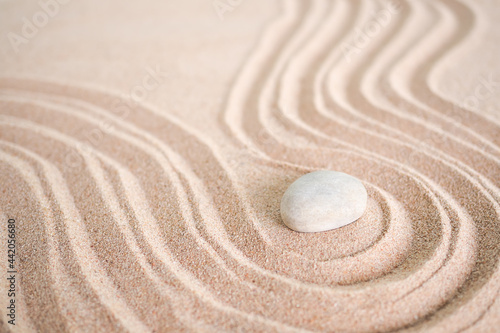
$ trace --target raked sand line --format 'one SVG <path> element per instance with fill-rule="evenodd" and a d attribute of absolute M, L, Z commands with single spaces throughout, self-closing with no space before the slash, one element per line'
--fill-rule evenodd
<path fill-rule="evenodd" d="M 497 194 L 498 192 L 498 191 L 495 187 L 494 189 L 494 193 Z M 494 202 L 495 202 L 494 198 L 493 201 Z M 293 95 L 293 94 L 292 93 L 292 95 Z"/>
<path fill-rule="evenodd" d="M 459 46 L 464 50 L 475 33 L 475 22 L 488 19 L 478 9 L 470 10 L 466 1 L 403 2 L 388 24 L 348 63 L 342 49 L 384 4 L 365 1 L 282 1 L 280 9 L 238 71 L 223 109 L 213 115 L 219 128 L 207 133 L 200 124 L 185 122 L 162 108 L 137 102 L 125 115 L 116 111 L 129 101 L 109 89 L 90 84 L 62 83 L 39 77 L 13 77 L 0 79 L 1 132 L 0 159 L 3 180 L 12 195 L 0 198 L 2 209 L 12 215 L 12 206 L 21 207 L 23 218 L 37 220 L 30 228 L 23 225 L 23 242 L 35 244 L 45 252 L 19 263 L 26 273 L 22 281 L 36 300 L 26 297 L 22 314 L 40 331 L 56 327 L 61 331 L 138 331 L 323 331 L 366 332 L 403 331 L 442 332 L 494 330 L 499 320 L 500 273 L 498 263 L 500 246 L 500 211 L 498 125 L 474 111 L 455 107 L 435 91 L 433 71 Z M 284 227 L 279 216 L 279 201 L 286 187 L 301 174 L 323 168 L 345 171 L 363 180 L 370 196 L 368 210 L 360 220 L 342 229 L 316 234 L 298 234 Z M 43 309 L 37 306 L 46 293 L 52 316 L 43 316 Z M 27 204 L 18 193 L 27 193 Z M 110 128 L 98 132 L 104 122 Z"/>
<path fill-rule="evenodd" d="M 177 163 L 178 163 L 178 162 L 177 161 Z"/>
<path fill-rule="evenodd" d="M 97 295 L 106 308 L 124 324 L 127 329 L 136 330 L 139 332 L 149 331 L 125 304 L 123 304 L 105 275 L 100 270 L 98 260 L 92 254 L 82 225 L 80 221 L 75 207 L 61 177 L 55 169 L 50 169 L 49 164 L 44 165 L 50 183 L 53 183 L 54 194 L 67 222 L 67 231 L 73 246 L 75 255 L 77 256 L 86 278 L 96 290 Z M 40 193 L 40 186 L 37 178 L 33 177 L 33 173 L 28 173 L 24 175 L 29 181 L 30 185 Z M 29 168 L 19 168 L 19 161 L 17 167 L 22 170 L 29 170 Z M 55 275 L 58 275 L 56 270 Z M 68 223 L 70 219 L 72 222 Z"/>
<path fill-rule="evenodd" d="M 292 327 L 287 327 L 287 325 L 274 322 L 258 316 L 244 313 L 220 303 L 213 298 L 209 292 L 205 291 L 203 286 L 186 271 L 175 261 L 162 245 L 163 241 L 159 239 L 160 231 L 155 229 L 155 223 L 149 223 L 146 227 L 145 222 L 154 222 L 154 218 L 148 211 L 147 204 L 142 202 L 146 201 L 136 181 L 127 171 L 101 154 L 95 152 L 96 155 L 119 168 L 120 176 L 122 179 L 122 184 L 126 187 L 128 200 L 132 207 L 137 217 L 142 233 L 150 245 L 154 254 L 168 267 L 177 278 L 181 280 L 186 287 L 190 289 L 203 301 L 208 303 L 225 312 L 245 317 L 254 321 L 258 324 L 261 323 L 273 327 L 294 331 Z M 49 129 L 45 129 L 40 126 L 35 125 L 28 122 L 4 117 L 5 121 L 4 124 L 10 126 L 26 127 L 28 129 L 32 129 L 45 135 L 48 135 L 63 141 L 71 143 L 72 139 Z M 90 165 L 91 170 L 96 167 L 91 157 L 84 154 L 86 160 Z M 75 250 L 75 254 L 86 253 L 90 254 L 90 251 L 84 251 Z M 89 282 L 93 283 L 93 276 L 86 275 Z M 131 317 L 126 320 L 118 317 L 125 324 L 130 321 Z M 62 184 L 60 180 L 57 183 L 60 191 Z M 115 204 L 114 214 L 118 214 Z M 130 327 L 131 331 L 139 328 Z M 121 221 L 120 216 L 116 220 Z M 115 306 L 113 310 L 119 310 Z M 84 244 L 87 245 L 88 241 Z"/>

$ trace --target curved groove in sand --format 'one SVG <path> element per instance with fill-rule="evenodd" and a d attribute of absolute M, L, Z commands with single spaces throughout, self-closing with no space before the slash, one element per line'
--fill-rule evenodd
<path fill-rule="evenodd" d="M 497 217 L 499 216 L 498 197 L 499 191 L 495 184 L 481 174 L 469 166 L 465 165 L 441 152 L 437 161 L 440 163 L 446 163 L 447 166 L 455 170 L 461 174 L 477 188 L 487 198 L 489 202 L 495 206 L 494 212 Z M 264 86 L 261 96 L 260 102 L 257 107 L 259 111 L 259 118 L 254 118 L 255 122 L 259 122 L 266 126 L 266 130 L 271 133 L 272 138 L 280 141 L 279 144 L 285 145 L 289 142 L 293 142 L 293 135 L 286 138 L 281 130 L 283 126 L 283 121 L 280 129 L 275 122 L 271 124 L 276 125 L 272 129 L 269 121 L 273 112 L 274 105 L 273 97 L 276 93 L 274 86 L 280 85 L 271 81 L 278 79 L 273 77 L 272 71 L 267 86 L 267 88 Z M 304 103 L 294 101 L 295 96 L 300 96 L 303 90 L 297 85 L 288 89 L 288 91 L 281 93 L 280 96 L 287 96 L 286 105 L 282 98 L 280 108 L 285 116 L 286 120 L 297 124 L 317 136 L 322 136 L 328 139 L 326 135 L 324 136 L 313 128 L 301 122 L 302 121 L 295 116 L 299 113 L 296 111 L 299 107 L 304 108 Z M 290 85 L 297 82 L 302 82 L 303 78 L 298 75 L 294 78 L 291 73 L 294 71 L 298 71 L 297 68 L 301 68 L 305 72 L 310 69 L 303 66 L 301 67 L 299 62 L 290 65 L 290 69 L 286 71 L 286 75 L 283 75 L 282 86 Z M 477 150 L 476 146 L 470 146 L 484 156 L 493 160 L 497 164 L 498 162 L 496 157 L 485 152 Z M 466 232 L 466 242 L 471 241 L 474 236 L 474 232 Z M 280 65 L 278 61 L 275 65 L 277 71 L 275 76 L 278 74 L 283 65 Z M 351 128 L 358 126 L 352 125 L 346 120 L 342 125 Z M 421 145 L 413 145 L 412 148 L 418 151 L 422 151 Z M 468 219 L 461 218 L 461 224 L 464 226 L 473 224 L 464 222 Z M 467 145 L 467 143 L 455 137 L 452 138 L 462 144 Z M 240 131 L 248 132 L 248 129 L 239 128 L 238 130 L 233 129 L 233 132 Z M 302 47 L 301 49 L 305 52 L 312 49 L 311 47 Z M 433 147 L 423 147 L 432 150 L 433 154 L 437 152 Z M 432 124 L 423 123 L 427 128 L 431 128 Z M 386 126 L 385 130 L 394 131 L 394 129 Z M 356 108 L 350 108 L 353 113 L 357 112 Z M 394 143 L 400 143 L 402 140 L 393 140 Z M 252 109 L 256 107 L 249 104 L 248 108 Z M 371 132 L 376 137 L 384 137 Z M 263 147 L 262 145 L 261 152 L 266 153 Z M 234 127 L 242 125 L 232 124 Z M 271 142 L 272 146 L 278 142 Z M 284 110 L 290 113 L 289 117 Z M 428 158 L 433 156 L 427 153 Z M 459 207 L 459 205 L 455 204 L 452 206 Z M 410 137 L 402 135 L 406 139 Z M 473 179 L 477 177 L 479 182 Z M 253 130 L 255 134 L 258 130 Z M 466 174 L 463 170 L 463 169 L 467 170 Z M 469 172 L 474 178 L 469 176 Z M 350 147 L 352 150 L 356 147 Z M 328 110 L 325 114 L 329 114 Z M 361 117 L 360 113 L 357 117 Z M 260 138 L 255 136 L 257 140 Z M 400 166 L 405 167 L 401 163 Z M 282 138 L 281 141 L 277 138 Z M 291 153 L 286 154 L 291 156 Z M 445 162 L 447 159 L 449 162 Z M 347 107 L 349 109 L 349 104 Z"/>
<path fill-rule="evenodd" d="M 36 159 L 42 166 L 48 180 L 53 190 L 53 193 L 65 219 L 66 229 L 74 250 L 73 252 L 77 258 L 87 280 L 92 286 L 101 303 L 128 329 L 140 332 L 148 332 L 150 331 L 121 299 L 118 292 L 113 286 L 108 276 L 104 273 L 99 261 L 91 249 L 83 223 L 74 204 L 71 199 L 72 197 L 67 188 L 63 179 L 57 169 L 41 159 L 34 154 L 30 153 L 30 157 Z M 47 204 L 47 200 L 43 193 L 38 179 L 33 172 L 29 172 L 30 167 L 20 164 L 25 162 L 20 161 L 16 157 L 7 162 L 13 164 L 23 175 L 23 177 L 38 194 L 42 204 Z M 53 251 L 57 250 L 54 245 L 52 235 L 53 231 L 49 226 L 49 248 Z M 2 125 L 10 126 L 15 124 L 12 122 L 7 122 L 2 121 Z M 55 264 L 56 274 L 59 266 L 57 259 Z M 1 156 L 5 163 L 6 156 Z M 52 253 L 56 259 L 58 254 Z M 23 153 L 28 153 L 25 149 Z"/>
<path fill-rule="evenodd" d="M 403 2 L 400 9 L 351 61 L 346 61 L 343 48 L 384 4 L 364 1 L 282 0 L 282 13 L 271 23 L 238 74 L 219 119 L 223 139 L 217 139 L 153 106 L 138 103 L 124 118 L 113 112 L 119 94 L 95 87 L 44 81 L 36 78 L 4 78 L 0 80 L 1 127 L 6 132 L 0 141 L 2 165 L 9 165 L 27 183 L 43 217 L 49 255 L 51 287 L 60 307 L 55 312 L 70 322 L 69 292 L 75 279 L 91 287 L 90 297 L 130 331 L 150 331 L 170 322 L 180 323 L 172 330 L 235 330 L 239 325 L 253 331 L 315 331 L 334 330 L 350 332 L 393 331 L 404 329 L 424 331 L 458 331 L 480 326 L 490 318 L 500 288 L 499 245 L 500 194 L 498 178 L 500 154 L 496 133 L 499 124 L 472 110 L 452 107 L 432 86 L 434 70 L 459 46 L 466 46 L 479 16 L 461 1 Z M 319 234 L 297 234 L 284 227 L 279 218 L 279 195 L 293 179 L 308 171 L 325 168 L 340 170 L 361 178 L 371 195 L 367 214 L 351 226 Z M 159 300 L 165 308 L 146 319 L 141 304 Z M 78 264 L 82 276 L 71 276 L 65 270 L 64 255 Z M 73 167 L 60 160 L 61 151 L 78 155 L 79 160 Z M 106 122 L 108 129 L 89 139 L 85 134 L 92 133 Z M 462 122 L 461 112 L 478 123 Z M 109 244 L 114 252 L 101 254 Z M 100 225 L 91 216 L 104 219 Z M 141 279 L 129 286 L 128 280 Z M 63 247 L 67 236 L 69 249 Z M 458 24 L 465 17 L 469 23 Z M 61 213 L 50 211 L 57 206 Z"/>
<path fill-rule="evenodd" d="M 223 311 L 277 328 L 295 331 L 293 327 L 266 319 L 254 314 L 247 314 L 217 301 L 203 285 L 183 268 L 180 263 L 174 260 L 170 252 L 162 245 L 164 241 L 159 237 L 161 233 L 155 218 L 151 212 L 146 197 L 143 193 L 139 184 L 135 177 L 122 166 L 108 157 L 89 147 L 86 152 L 81 152 L 86 164 L 93 173 L 108 198 L 113 191 L 106 182 L 97 161 L 92 155 L 94 155 L 117 170 L 125 190 L 127 198 L 132 207 L 142 233 L 150 246 L 152 251 L 176 277 L 200 299 Z M 29 121 L 3 116 L 0 122 L 3 126 L 12 126 L 26 129 L 65 143 L 80 151 L 79 144 L 74 139 L 51 129 L 40 126 Z M 83 259 L 81 265 L 87 280 L 96 288 L 96 293 L 104 304 L 107 304 L 112 290 L 111 283 L 104 274 L 99 275 L 99 279 L 95 278 L 98 272 L 84 265 Z M 91 263 L 97 265 L 98 260 L 91 257 L 92 251 L 89 246 L 90 242 L 84 240 L 87 236 L 83 226 L 78 225 L 67 228 L 71 239 L 75 239 L 76 254 L 85 253 L 90 257 Z M 132 313 L 126 306 L 120 307 L 114 303 L 113 311 L 121 311 L 119 316 L 113 312 L 125 325 L 135 332 L 150 331 Z M 43 164 L 54 190 L 54 194 L 61 200 L 60 192 L 66 191 L 66 198 L 71 197 L 64 184 L 64 180 L 56 169 L 47 164 Z M 126 227 L 127 223 L 120 214 L 116 201 L 111 198 L 108 202 L 111 211 L 122 226 L 122 230 L 128 237 L 128 244 L 138 251 L 133 243 L 132 236 Z M 62 207 L 64 214 L 67 207 L 71 208 L 72 217 L 78 219 L 78 214 L 75 207 L 70 207 L 67 203 Z M 78 246 L 89 247 L 84 251 L 79 251 Z M 114 297 L 115 302 L 120 299 L 117 293 Z M 142 255 L 135 254 L 142 260 Z M 73 233 L 72 229 L 76 229 Z"/>

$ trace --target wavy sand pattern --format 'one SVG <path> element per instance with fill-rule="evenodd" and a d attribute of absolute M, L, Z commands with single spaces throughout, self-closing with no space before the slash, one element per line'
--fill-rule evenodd
<path fill-rule="evenodd" d="M 3 221 L 14 217 L 18 224 L 18 266 L 17 327 L 6 324 L 6 310 L 2 302 L 2 329 L 23 332 L 162 332 L 166 331 L 367 332 L 495 332 L 500 325 L 500 118 L 493 112 L 485 112 L 442 94 L 443 68 L 470 52 L 488 19 L 487 4 L 450 0 L 385 2 L 336 0 L 284 0 L 272 11 L 270 4 L 241 4 L 229 25 L 253 24 L 237 18 L 252 7 L 267 8 L 270 19 L 255 35 L 254 45 L 245 53 L 233 75 L 220 108 L 180 117 L 159 101 L 133 104 L 111 84 L 80 82 L 57 72 L 52 76 L 21 71 L 34 48 L 43 53 L 43 36 L 63 28 L 52 27 L 30 45 L 0 73 L 0 176 L 1 180 L 0 215 Z M 352 174 L 363 181 L 369 193 L 368 210 L 360 220 L 341 229 L 315 234 L 300 234 L 285 228 L 279 217 L 279 201 L 287 186 L 300 175 L 316 169 L 332 169 Z M 201 3 L 188 0 L 186 7 L 191 10 Z M 67 4 L 69 13 L 85 5 Z M 207 14 L 218 20 L 211 7 Z M 2 300 L 8 285 L 3 281 Z M 498 109 L 491 99 L 488 108 Z"/>

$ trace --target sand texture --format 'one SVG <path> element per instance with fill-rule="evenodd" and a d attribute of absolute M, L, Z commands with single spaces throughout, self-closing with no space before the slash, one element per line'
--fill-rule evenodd
<path fill-rule="evenodd" d="M 0 300 L 0 332 L 491 332 L 499 332 L 500 319 L 500 5 L 494 0 L 356 1 L 303 0 L 61 1 L 31 1 L 1 0 L 0 5 Z M 279 207 L 284 190 L 299 176 L 318 169 L 338 170 L 360 179 L 368 191 L 368 206 L 363 218 L 340 229 L 319 233 L 296 233 L 281 222 Z M 7 220 L 16 220 L 16 326 L 8 324 Z"/>

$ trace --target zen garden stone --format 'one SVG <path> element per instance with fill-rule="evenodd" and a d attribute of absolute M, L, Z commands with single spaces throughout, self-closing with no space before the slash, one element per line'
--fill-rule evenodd
<path fill-rule="evenodd" d="M 280 208 L 283 221 L 288 227 L 296 231 L 303 232 L 316 232 L 325 231 L 342 227 L 355 221 L 361 217 L 366 209 L 368 196 L 365 188 L 361 181 L 354 177 L 341 172 L 322 170 L 309 173 L 299 178 L 291 184 L 284 194 L 282 199 Z"/>

